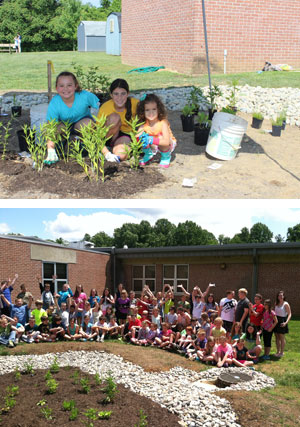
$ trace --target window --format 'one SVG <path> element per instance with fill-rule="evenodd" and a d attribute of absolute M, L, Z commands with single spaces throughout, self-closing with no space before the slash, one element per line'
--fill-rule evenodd
<path fill-rule="evenodd" d="M 187 265 L 164 265 L 163 268 L 163 284 L 168 284 L 173 287 L 174 287 L 174 292 L 176 293 L 180 292 L 181 294 L 181 289 L 179 288 L 178 290 L 178 285 L 183 285 L 186 290 L 188 290 L 188 286 L 189 282 L 188 278 L 189 272 L 189 266 Z"/>
<path fill-rule="evenodd" d="M 51 286 L 52 290 L 56 293 L 62 290 L 64 284 L 68 282 L 67 268 L 67 264 L 60 263 L 56 263 L 44 262 L 43 265 L 43 276 L 42 280 L 43 286 L 48 282 Z M 53 275 L 57 276 L 54 283 L 54 289 L 52 288 L 53 284 L 52 283 L 52 277 Z"/>
<path fill-rule="evenodd" d="M 112 19 L 110 19 L 110 33 L 113 33 L 114 31 L 114 20 Z"/>
<path fill-rule="evenodd" d="M 133 290 L 138 292 L 142 292 L 142 290 L 145 285 L 149 286 L 150 290 L 154 292 L 155 290 L 155 282 L 156 272 L 155 265 L 143 265 L 139 266 L 133 266 L 132 273 L 133 286 Z"/>

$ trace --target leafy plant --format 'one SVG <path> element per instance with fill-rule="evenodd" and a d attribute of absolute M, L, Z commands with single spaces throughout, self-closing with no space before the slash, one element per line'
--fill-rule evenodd
<path fill-rule="evenodd" d="M 50 370 L 48 370 L 45 375 L 45 377 L 44 377 L 46 381 L 52 379 L 53 378 L 51 373 Z"/>
<path fill-rule="evenodd" d="M 45 137 L 43 135 L 43 125 L 40 125 L 40 130 L 41 131 L 37 132 L 35 125 L 32 130 L 26 123 L 23 127 L 25 138 L 31 157 L 34 163 L 35 168 L 38 172 L 42 170 L 44 165 L 44 160 L 46 156 L 47 148 Z"/>
<path fill-rule="evenodd" d="M 42 408 L 41 407 L 41 411 L 42 415 L 47 419 L 45 420 L 49 420 L 53 419 L 52 414 L 52 409 L 47 406 L 46 406 Z"/>
<path fill-rule="evenodd" d="M 29 361 L 25 363 L 24 368 L 24 373 L 27 374 L 32 374 L 30 375 L 34 374 L 33 364 L 31 363 L 32 361 L 32 359 L 29 359 Z"/>
<path fill-rule="evenodd" d="M 75 370 L 72 376 L 70 377 L 72 377 L 74 381 L 72 382 L 76 385 L 79 384 L 80 379 L 79 381 L 80 374 L 78 370 Z"/>
<path fill-rule="evenodd" d="M 139 120 L 137 116 L 136 116 L 130 121 L 126 121 L 129 126 L 131 127 L 130 135 L 131 139 L 131 142 L 129 146 L 125 146 L 125 151 L 129 159 L 130 164 L 131 168 L 137 169 L 139 165 L 139 160 L 140 156 L 142 153 L 142 142 L 138 140 L 136 136 L 138 131 L 138 129 L 142 124 Z"/>
<path fill-rule="evenodd" d="M 69 417 L 69 420 L 72 421 L 76 420 L 79 414 L 79 412 L 78 408 L 75 407 L 71 409 Z"/>
<path fill-rule="evenodd" d="M 199 112 L 197 116 L 195 118 L 196 122 L 199 124 L 200 128 L 210 128 L 211 126 L 211 120 L 208 119 L 208 115 L 207 114 L 203 112 Z"/>
<path fill-rule="evenodd" d="M 217 98 L 222 96 L 222 92 L 218 85 L 213 85 L 209 90 L 209 92 L 207 98 L 209 101 L 212 110 L 217 109 L 216 97 Z"/>
<path fill-rule="evenodd" d="M 87 378 L 83 378 L 80 380 L 81 388 L 82 386 L 82 391 L 84 394 L 88 394 L 90 391 L 89 379 Z"/>
<path fill-rule="evenodd" d="M 19 387 L 17 386 L 11 385 L 6 388 L 7 395 L 12 397 L 16 396 L 19 392 Z"/>
<path fill-rule="evenodd" d="M 223 107 L 221 111 L 222 112 L 234 115 L 236 115 L 236 110 L 232 109 L 232 107 L 230 106 L 226 106 L 228 107 Z"/>
<path fill-rule="evenodd" d="M 142 409 L 141 409 L 139 413 L 139 423 L 134 426 L 135 427 L 146 427 L 148 426 L 147 415 L 145 414 L 144 413 Z"/>
<path fill-rule="evenodd" d="M 100 419 L 104 419 L 108 420 L 110 417 L 112 413 L 112 411 L 100 411 L 99 413 L 98 411 L 98 416 Z"/>
<path fill-rule="evenodd" d="M 39 406 L 43 406 L 46 405 L 47 401 L 46 399 L 42 399 L 35 405 Z"/>
<path fill-rule="evenodd" d="M 12 128 L 11 129 L 12 120 L 11 120 L 7 122 L 6 126 L 3 125 L 1 121 L 0 124 L 0 130 L 3 129 L 2 136 L 2 144 L 1 142 L 2 148 L 2 161 L 3 159 L 4 161 L 7 150 L 8 144 L 8 140 L 10 136 L 10 132 Z"/>
<path fill-rule="evenodd" d="M 15 405 L 16 404 L 16 400 L 14 399 L 15 398 L 9 395 L 6 395 L 4 399 L 5 403 L 5 407 L 6 411 L 8 411 L 12 409 Z"/>
<path fill-rule="evenodd" d="M 271 120 L 272 125 L 275 126 L 282 126 L 283 122 L 283 119 L 279 116 L 275 117 L 277 118 Z"/>
<path fill-rule="evenodd" d="M 106 136 L 110 127 L 105 126 L 106 118 L 103 114 L 101 118 L 96 120 L 96 123 L 89 122 L 88 125 L 81 127 L 81 137 L 77 139 L 73 142 L 71 153 L 70 155 L 83 169 L 90 181 L 94 180 L 98 182 L 100 172 L 102 181 L 105 179 L 104 172 L 104 164 L 105 158 L 102 151 L 108 139 Z M 87 151 L 89 159 L 89 164 L 82 156 L 83 148 Z"/>
<path fill-rule="evenodd" d="M 263 114 L 260 112 L 253 112 L 252 115 L 252 117 L 258 120 L 263 120 L 264 118 Z"/>
<path fill-rule="evenodd" d="M 70 140 L 72 124 L 67 121 L 66 122 L 62 122 L 63 124 L 60 130 L 60 132 L 55 135 L 55 144 L 58 155 L 66 164 L 69 160 L 70 152 L 70 144 L 71 146 Z M 66 145 L 66 151 L 65 148 L 65 143 Z"/>
<path fill-rule="evenodd" d="M 96 373 L 94 376 L 94 381 L 95 379 L 96 384 L 100 386 L 102 384 L 102 380 L 99 374 L 100 373 Z"/>
<path fill-rule="evenodd" d="M 58 382 L 54 381 L 56 380 L 52 378 L 48 380 L 47 380 L 46 384 L 47 388 L 47 393 L 50 394 L 54 394 L 57 390 L 58 386 Z"/>
<path fill-rule="evenodd" d="M 238 87 L 238 83 L 239 83 L 237 79 L 233 79 L 231 84 L 232 88 L 231 89 L 228 97 L 227 98 L 228 102 L 229 100 L 229 107 L 236 107 L 237 99 L 237 93 L 238 93 L 240 89 Z"/>
<path fill-rule="evenodd" d="M 206 99 L 201 88 L 193 86 L 188 99 L 190 105 L 194 105 L 195 106 L 195 110 L 198 110 L 201 102 L 206 101 Z"/>
<path fill-rule="evenodd" d="M 21 377 L 21 372 L 20 372 L 18 367 L 15 368 L 15 372 L 14 376 L 15 374 L 15 379 L 18 381 Z"/>
<path fill-rule="evenodd" d="M 109 403 L 113 402 L 114 398 L 118 391 L 117 389 L 117 385 L 114 381 L 111 375 L 111 373 L 106 379 L 106 386 L 103 391 L 106 395 L 103 402 L 105 403 Z"/>
<path fill-rule="evenodd" d="M 286 111 L 284 110 L 280 112 L 279 115 L 279 116 L 283 123 L 284 122 L 286 121 Z"/>
<path fill-rule="evenodd" d="M 71 65 L 73 66 L 74 72 L 80 84 L 81 88 L 89 91 L 95 93 L 99 93 L 108 94 L 111 81 L 108 76 L 99 72 L 99 66 L 90 66 L 87 71 L 84 71 L 82 66 L 72 61 Z"/>
<path fill-rule="evenodd" d="M 94 423 L 93 425 L 92 421 L 96 421 L 98 419 L 98 415 L 97 410 L 93 408 L 90 408 L 86 410 L 87 411 L 83 413 L 88 419 L 89 420 L 87 426 L 89 427 L 93 427 Z"/>
<path fill-rule="evenodd" d="M 75 401 L 73 400 L 67 401 L 67 400 L 63 402 L 62 406 L 64 411 L 70 411 L 75 408 Z"/>
<path fill-rule="evenodd" d="M 185 117 L 190 116 L 194 114 L 196 108 L 194 104 L 187 104 L 183 107 L 182 112 Z"/>
<path fill-rule="evenodd" d="M 53 361 L 50 367 L 50 372 L 53 373 L 58 373 L 60 368 L 58 363 L 57 360 L 58 360 L 57 356 L 55 356 Z"/>

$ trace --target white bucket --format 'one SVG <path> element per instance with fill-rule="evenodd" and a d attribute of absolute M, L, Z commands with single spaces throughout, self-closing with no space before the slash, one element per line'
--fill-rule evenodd
<path fill-rule="evenodd" d="M 236 157 L 237 152 L 240 147 L 243 136 L 247 129 L 248 122 L 240 117 L 227 113 L 220 112 L 214 114 L 208 141 L 206 147 L 206 152 L 213 157 L 222 160 L 230 160 Z"/>
<path fill-rule="evenodd" d="M 40 125 L 41 125 L 46 122 L 47 111 L 48 109 L 48 104 L 38 104 L 40 105 L 35 105 L 31 107 L 30 112 L 31 128 L 36 127 L 37 131 L 40 129 Z"/>

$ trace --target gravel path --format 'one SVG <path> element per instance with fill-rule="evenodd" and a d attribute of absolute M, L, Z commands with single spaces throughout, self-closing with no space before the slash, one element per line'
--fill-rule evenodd
<path fill-rule="evenodd" d="M 221 372 L 243 372 L 252 375 L 252 380 L 223 390 L 260 390 L 267 387 L 275 387 L 274 380 L 259 372 L 250 370 L 246 368 L 213 368 L 209 370 L 197 373 L 177 366 L 167 372 L 150 373 L 145 371 L 140 367 L 130 362 L 125 361 L 122 357 L 100 351 L 89 352 L 83 351 L 71 351 L 57 354 L 59 366 L 73 366 L 91 374 L 98 372 L 101 377 L 106 378 L 110 373 L 117 383 L 123 384 L 130 389 L 155 401 L 180 417 L 182 421 L 182 426 L 195 427 L 201 426 L 210 427 L 226 426 L 239 427 L 236 416 L 227 400 L 219 397 L 202 387 L 200 380 L 211 379 L 216 379 Z M 20 371 L 25 368 L 26 363 L 32 364 L 35 369 L 48 369 L 54 359 L 55 354 L 46 355 L 28 355 L 0 357 L 0 375 L 13 371 L 18 367 Z"/>

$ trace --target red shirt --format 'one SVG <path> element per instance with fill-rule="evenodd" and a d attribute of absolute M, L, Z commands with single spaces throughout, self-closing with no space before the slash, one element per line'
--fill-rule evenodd
<path fill-rule="evenodd" d="M 250 315 L 250 323 L 252 323 L 257 326 L 261 326 L 263 315 L 264 309 L 264 305 L 262 304 L 254 304 L 253 307 L 253 311 L 260 314 L 257 317 L 253 314 Z"/>
<path fill-rule="evenodd" d="M 129 329 L 131 329 L 131 327 L 135 326 L 139 326 L 139 327 L 141 326 L 141 322 L 139 318 L 138 320 L 137 317 L 134 321 L 130 321 L 129 324 Z"/>
<path fill-rule="evenodd" d="M 139 300 L 137 301 L 138 313 L 141 317 L 143 313 L 143 311 L 147 310 L 148 312 L 148 304 L 147 304 L 144 302 Z"/>

